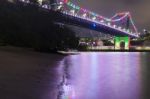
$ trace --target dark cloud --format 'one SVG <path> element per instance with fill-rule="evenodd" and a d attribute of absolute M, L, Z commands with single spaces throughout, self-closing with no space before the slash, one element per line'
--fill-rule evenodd
<path fill-rule="evenodd" d="M 72 0 L 72 2 L 77 3 L 75 4 L 82 6 L 80 7 L 86 8 L 92 11 L 97 12 L 97 13 L 107 17 L 110 17 L 114 15 L 114 14 L 118 12 L 129 11 L 131 12 L 133 19 L 135 22 L 138 29 L 141 30 L 144 28 L 149 28 L 150 30 L 150 0 Z"/>

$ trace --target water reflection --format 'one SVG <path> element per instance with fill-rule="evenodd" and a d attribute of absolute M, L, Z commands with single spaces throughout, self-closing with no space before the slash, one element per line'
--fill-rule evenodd
<path fill-rule="evenodd" d="M 71 77 L 69 69 L 71 65 L 71 64 L 70 60 L 66 59 L 65 59 L 62 61 L 61 62 L 63 74 L 62 72 L 62 78 L 60 84 L 58 85 L 58 89 L 59 91 L 58 92 L 57 99 L 75 99 L 75 92 L 73 84 L 71 82 Z"/>
<path fill-rule="evenodd" d="M 57 99 L 140 99 L 141 82 L 140 67 L 141 62 L 140 57 L 140 53 L 120 53 L 122 52 L 114 53 L 109 53 L 105 52 L 107 53 L 83 53 L 79 55 L 72 55 L 68 56 L 62 60 L 61 64 L 63 68 L 63 74 L 59 89 L 63 91 L 58 94 L 59 98 Z"/>
<path fill-rule="evenodd" d="M 142 67 L 141 71 L 142 77 L 141 75 L 142 81 L 142 95 L 141 99 L 150 99 L 150 78 L 149 80 L 150 76 L 150 71 L 149 73 L 150 69 L 150 60 L 149 62 L 150 57 L 150 53 L 146 52 L 148 53 L 145 52 L 143 53 L 141 53 L 141 62 L 142 60 L 141 67 Z"/>

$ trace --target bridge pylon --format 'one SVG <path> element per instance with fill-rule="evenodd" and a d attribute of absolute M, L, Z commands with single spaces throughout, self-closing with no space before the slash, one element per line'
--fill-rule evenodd
<path fill-rule="evenodd" d="M 115 36 L 114 40 L 115 44 L 115 50 L 129 50 L 130 46 L 130 37 L 126 36 Z"/>

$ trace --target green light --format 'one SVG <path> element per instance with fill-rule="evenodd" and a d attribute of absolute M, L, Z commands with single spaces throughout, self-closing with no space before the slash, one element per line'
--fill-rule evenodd
<path fill-rule="evenodd" d="M 115 37 L 115 49 L 119 50 L 123 48 L 121 48 L 121 43 L 124 43 L 124 49 L 127 50 L 129 49 L 130 42 L 130 38 L 128 37 Z"/>

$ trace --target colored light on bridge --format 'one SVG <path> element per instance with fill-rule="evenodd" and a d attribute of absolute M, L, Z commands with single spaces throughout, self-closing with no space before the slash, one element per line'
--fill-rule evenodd
<path fill-rule="evenodd" d="M 118 29 L 121 30 L 123 28 L 119 26 Z"/>
<path fill-rule="evenodd" d="M 111 23 L 108 23 L 108 26 L 111 26 Z"/>
<path fill-rule="evenodd" d="M 91 18 L 94 20 L 97 18 L 95 17 Z"/>
<path fill-rule="evenodd" d="M 64 4 L 62 3 L 64 2 L 59 2 L 60 5 Z"/>
<path fill-rule="evenodd" d="M 123 49 L 128 50 L 130 45 L 130 38 L 128 37 L 115 37 L 115 49 L 119 49 L 117 50 Z"/>
<path fill-rule="evenodd" d="M 69 2 L 67 1 L 69 0 L 64 0 L 65 3 Z"/>
<path fill-rule="evenodd" d="M 93 27 L 96 27 L 96 25 L 97 24 L 93 23 Z"/>
<path fill-rule="evenodd" d="M 83 15 L 84 19 L 87 15 L 85 12 Z"/>
<path fill-rule="evenodd" d="M 118 26 L 114 25 L 112 26 L 115 28 Z"/>
<path fill-rule="evenodd" d="M 104 20 L 99 21 L 102 23 L 104 23 Z"/>
<path fill-rule="evenodd" d="M 70 10 L 70 13 L 74 15 L 75 14 L 75 10 Z"/>

